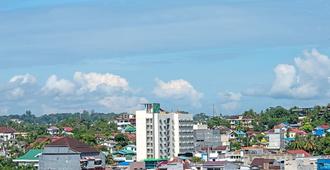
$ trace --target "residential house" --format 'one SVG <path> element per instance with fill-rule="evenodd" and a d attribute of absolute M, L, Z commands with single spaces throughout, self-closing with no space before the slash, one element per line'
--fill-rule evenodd
<path fill-rule="evenodd" d="M 119 114 L 116 118 L 116 121 L 115 122 L 117 125 L 119 131 L 124 131 L 126 127 L 130 125 L 135 126 L 136 124 L 136 118 L 134 114 L 122 113 L 123 114 Z"/>
<path fill-rule="evenodd" d="M 289 128 L 287 133 L 287 135 L 288 133 L 287 138 L 291 138 L 294 139 L 298 136 L 303 136 L 307 135 L 307 132 L 304 131 L 297 128 Z"/>
<path fill-rule="evenodd" d="M 281 124 L 274 126 L 274 128 L 266 132 L 266 134 L 268 138 L 268 143 L 267 147 L 268 149 L 277 150 L 284 149 L 285 145 L 285 136 L 287 132 L 288 128 L 288 125 L 281 123 Z"/>
<path fill-rule="evenodd" d="M 328 158 L 324 158 L 322 159 L 318 159 L 317 162 L 317 170 L 329 170 L 330 168 L 330 159 Z"/>
<path fill-rule="evenodd" d="M 73 128 L 71 127 L 64 127 L 62 133 L 66 135 L 73 135 Z"/>
<path fill-rule="evenodd" d="M 172 159 L 174 160 L 164 161 L 162 162 L 157 165 L 157 170 L 186 170 L 190 169 L 190 165 L 188 161 L 184 161 L 179 159 Z"/>
<path fill-rule="evenodd" d="M 221 146 L 230 146 L 230 138 L 232 130 L 224 126 L 221 126 L 217 128 L 220 130 L 220 138 Z"/>
<path fill-rule="evenodd" d="M 17 163 L 20 166 L 29 166 L 38 167 L 39 165 L 39 158 L 43 151 L 42 149 L 32 149 L 30 150 L 22 156 L 21 156 L 18 158 L 13 160 L 13 162 Z"/>
<path fill-rule="evenodd" d="M 252 161 L 251 166 L 251 170 L 280 170 L 281 168 L 280 164 L 275 161 L 277 160 L 273 159 L 257 158 L 256 158 Z"/>
<path fill-rule="evenodd" d="M 288 150 L 287 153 L 293 155 L 297 158 L 311 157 L 311 155 L 307 152 L 304 150 Z"/>
<path fill-rule="evenodd" d="M 245 132 L 238 130 L 240 131 L 235 131 L 231 132 L 229 139 L 232 140 L 238 140 L 239 139 L 247 136 Z"/>
<path fill-rule="evenodd" d="M 133 125 L 130 125 L 126 126 L 126 128 L 124 130 L 125 133 L 136 133 L 136 129 Z"/>
<path fill-rule="evenodd" d="M 117 162 L 132 162 L 136 161 L 136 152 L 129 150 L 125 149 L 121 149 L 123 150 L 116 151 L 112 153 L 113 160 Z"/>
<path fill-rule="evenodd" d="M 313 135 L 314 135 L 318 137 L 323 137 L 327 134 L 326 133 L 325 129 L 319 126 L 317 127 L 312 131 Z"/>
<path fill-rule="evenodd" d="M 16 130 L 10 127 L 0 127 L 0 141 L 4 141 L 5 142 L 11 139 L 15 139 L 15 134 Z"/>
<path fill-rule="evenodd" d="M 268 143 L 267 147 L 268 149 L 279 150 L 284 148 L 284 134 L 282 133 L 269 133 L 267 134 L 268 138 Z"/>
<path fill-rule="evenodd" d="M 60 129 L 55 126 L 50 126 L 52 127 L 47 128 L 47 133 L 53 136 L 56 135 L 58 135 L 60 133 Z"/>
<path fill-rule="evenodd" d="M 249 170 L 250 168 L 246 166 L 241 165 L 239 162 L 221 161 L 208 161 L 200 165 L 192 165 L 192 170 L 198 169 L 205 170 L 239 170 L 237 169 L 244 170 Z"/>
<path fill-rule="evenodd" d="M 145 170 L 145 163 L 143 162 L 134 162 L 130 163 L 130 164 L 128 168 L 128 170 Z"/>
<path fill-rule="evenodd" d="M 233 116 L 229 116 L 225 118 L 230 122 L 231 128 L 232 129 L 234 129 L 239 126 L 245 128 L 249 129 L 253 129 L 253 121 L 254 119 L 248 116 L 239 115 L 235 115 Z"/>
<path fill-rule="evenodd" d="M 45 147 L 39 160 L 39 170 L 51 169 L 74 170 L 104 170 L 105 168 L 105 155 L 101 152 L 98 151 L 90 146 L 75 139 L 68 137 L 63 137 L 45 146 Z"/>
<path fill-rule="evenodd" d="M 284 170 L 317 170 L 317 158 L 313 157 L 309 157 L 305 158 L 297 157 L 298 158 L 290 159 L 286 159 L 284 163 Z"/>

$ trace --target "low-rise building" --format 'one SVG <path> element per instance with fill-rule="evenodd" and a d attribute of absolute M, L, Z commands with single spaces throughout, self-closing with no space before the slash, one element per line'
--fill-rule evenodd
<path fill-rule="evenodd" d="M 215 147 L 220 146 L 222 145 L 221 140 L 221 134 L 220 129 L 194 129 L 194 140 L 195 150 L 199 150 L 204 147 Z"/>
<path fill-rule="evenodd" d="M 231 128 L 231 129 L 235 129 L 236 127 L 241 126 L 241 127 L 249 129 L 253 129 L 253 121 L 254 119 L 248 116 L 239 115 L 235 115 L 233 116 L 229 116 L 225 118 L 230 122 Z"/>
<path fill-rule="evenodd" d="M 53 136 L 55 135 L 59 135 L 60 131 L 60 129 L 59 128 L 55 126 L 50 126 L 52 127 L 47 128 L 47 133 Z"/>
<path fill-rule="evenodd" d="M 289 129 L 288 130 L 288 134 L 287 138 L 291 138 L 295 139 L 297 135 L 298 136 L 304 136 L 308 134 L 304 131 L 297 128 L 291 128 Z"/>
<path fill-rule="evenodd" d="M 10 127 L 0 127 L 0 141 L 4 141 L 5 142 L 11 139 L 15 139 L 15 134 L 16 130 Z"/>
<path fill-rule="evenodd" d="M 257 158 L 256 158 L 252 161 L 251 166 L 251 170 L 279 170 L 281 169 L 281 165 L 274 159 Z"/>
<path fill-rule="evenodd" d="M 68 137 L 63 137 L 49 144 L 45 147 L 39 160 L 39 170 L 53 169 L 70 170 L 90 169 L 94 169 L 105 170 L 105 155 L 101 152 L 100 152 L 86 144 L 79 141 L 75 139 Z"/>
<path fill-rule="evenodd" d="M 329 170 L 330 168 L 330 159 L 328 158 L 321 158 L 323 159 L 318 159 L 317 162 L 317 170 Z"/>
<path fill-rule="evenodd" d="M 136 118 L 134 114 L 122 113 L 123 114 L 119 114 L 116 118 L 115 122 L 117 125 L 118 130 L 120 131 L 124 131 L 126 127 L 132 125 L 130 126 L 135 126 L 136 124 Z"/>
<path fill-rule="evenodd" d="M 13 160 L 13 162 L 17 163 L 20 166 L 32 166 L 37 168 L 39 165 L 39 158 L 42 153 L 43 150 L 41 149 L 32 149 L 30 150 L 22 156 L 21 156 L 18 158 Z"/>
<path fill-rule="evenodd" d="M 309 158 L 297 158 L 289 160 L 285 160 L 284 169 L 287 170 L 317 170 L 317 158 L 311 157 L 307 157 Z"/>

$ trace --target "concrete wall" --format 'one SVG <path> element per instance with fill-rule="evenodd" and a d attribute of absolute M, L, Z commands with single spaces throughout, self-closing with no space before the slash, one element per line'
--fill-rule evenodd
<path fill-rule="evenodd" d="M 81 169 L 80 164 L 80 155 L 81 154 L 72 152 L 68 147 L 46 147 L 44 150 L 43 154 L 40 156 L 39 161 L 39 170 L 79 170 Z"/>

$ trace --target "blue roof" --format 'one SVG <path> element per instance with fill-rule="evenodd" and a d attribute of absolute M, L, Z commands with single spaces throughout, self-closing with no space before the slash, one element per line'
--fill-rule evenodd
<path fill-rule="evenodd" d="M 294 141 L 296 139 L 294 138 L 284 138 L 284 140 L 289 141 Z"/>
<path fill-rule="evenodd" d="M 130 163 L 128 162 L 119 162 L 118 165 L 121 166 L 129 166 Z"/>
<path fill-rule="evenodd" d="M 245 132 L 241 131 L 236 131 L 235 133 L 239 135 L 245 135 Z"/>
<path fill-rule="evenodd" d="M 319 130 L 323 130 L 325 129 L 319 126 L 314 129 Z"/>

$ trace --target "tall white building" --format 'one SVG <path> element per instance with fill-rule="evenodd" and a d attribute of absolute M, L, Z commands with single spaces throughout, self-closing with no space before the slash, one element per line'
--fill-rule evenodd
<path fill-rule="evenodd" d="M 192 114 L 185 113 L 181 112 L 165 112 L 160 109 L 160 104 L 156 103 L 151 104 L 145 104 L 145 110 L 136 111 L 136 129 L 137 161 L 142 161 L 148 158 L 171 158 L 176 157 L 180 154 L 191 153 L 194 151 L 193 118 Z"/>

